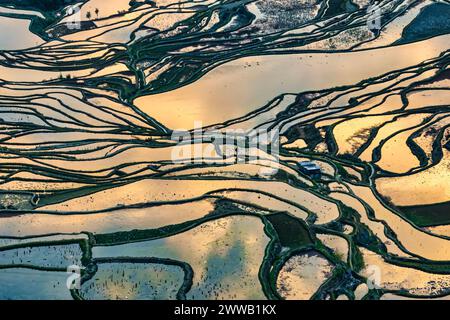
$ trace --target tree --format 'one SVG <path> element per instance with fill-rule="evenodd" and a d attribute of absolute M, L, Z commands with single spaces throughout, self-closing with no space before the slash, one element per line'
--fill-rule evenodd
<path fill-rule="evenodd" d="M 91 13 L 89 10 L 86 14 L 86 18 L 90 20 L 91 18 Z"/>
<path fill-rule="evenodd" d="M 98 19 L 99 16 L 99 9 L 97 8 L 95 9 L 95 13 Z"/>

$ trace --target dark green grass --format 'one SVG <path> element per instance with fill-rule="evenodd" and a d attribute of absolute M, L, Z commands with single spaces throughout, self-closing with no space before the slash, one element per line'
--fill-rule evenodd
<path fill-rule="evenodd" d="M 267 218 L 272 225 L 276 231 L 281 245 L 293 249 L 304 247 L 313 243 L 313 242 L 309 233 L 307 227 L 303 221 L 295 218 L 285 213 L 275 213 L 277 214 L 268 215 Z"/>
<path fill-rule="evenodd" d="M 353 12 L 357 10 L 359 8 L 350 0 L 329 0 L 328 4 L 328 8 L 325 13 L 324 17 L 329 17 L 348 12 Z"/>
<path fill-rule="evenodd" d="M 401 39 L 396 43 L 407 43 L 426 39 L 435 36 L 450 33 L 450 4 L 437 3 L 428 6 L 422 10 L 418 16 L 404 29 Z"/>
<path fill-rule="evenodd" d="M 450 224 L 450 201 L 448 202 L 440 203 L 436 204 L 419 206 L 407 206 L 398 208 L 404 216 L 415 224 L 420 227 L 424 227 L 441 225 Z"/>
<path fill-rule="evenodd" d="M 12 6 L 16 8 L 23 9 L 27 9 L 38 10 L 44 13 L 48 13 L 50 11 L 58 11 L 68 5 L 84 1 L 70 0 L 12 0 L 0 0 L 0 5 L 7 6 Z"/>

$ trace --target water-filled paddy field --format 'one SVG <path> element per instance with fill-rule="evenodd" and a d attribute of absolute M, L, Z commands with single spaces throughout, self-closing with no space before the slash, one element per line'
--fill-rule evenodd
<path fill-rule="evenodd" d="M 68 1 L 0 0 L 0 26 L 9 30 L 0 37 L 0 299 L 157 299 L 325 299 L 329 300 L 394 299 L 447 299 L 450 295 L 450 6 L 446 0 L 381 0 L 378 5 L 379 16 L 373 17 L 369 0 L 242 0 Z M 321 174 L 310 174 L 300 163 L 312 162 Z M 73 270 L 80 270 L 80 278 L 72 283 L 67 280 Z M 267 138 L 265 143 L 249 144 L 255 138 Z"/>

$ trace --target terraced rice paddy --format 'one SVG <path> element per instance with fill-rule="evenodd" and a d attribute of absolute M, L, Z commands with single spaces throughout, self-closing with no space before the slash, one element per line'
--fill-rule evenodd
<path fill-rule="evenodd" d="M 344 0 L 154 0 L 91 0 L 71 1 L 0 0 L 0 27 L 9 30 L 0 37 L 0 299 L 356 299 L 448 299 L 450 291 L 450 6 L 447 0 L 379 0 L 379 28 L 370 28 L 370 1 Z M 320 168 L 321 175 L 309 175 L 297 163 L 310 160 Z M 80 270 L 79 286 L 66 287 L 74 269 Z M 248 145 L 263 136 L 265 144 Z M 248 153 L 242 155 L 238 146 L 245 146 Z"/>

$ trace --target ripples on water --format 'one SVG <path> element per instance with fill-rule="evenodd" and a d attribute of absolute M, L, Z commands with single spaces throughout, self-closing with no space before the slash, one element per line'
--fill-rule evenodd
<path fill-rule="evenodd" d="M 85 267 L 80 290 L 72 291 L 72 297 L 90 299 L 279 299 L 350 299 L 447 298 L 450 285 L 450 150 L 449 79 L 450 7 L 446 1 L 380 1 L 381 30 L 369 30 L 369 1 L 270 0 L 244 1 L 111 1 L 91 0 L 82 2 L 68 14 L 61 1 L 2 1 L 0 5 L 0 26 L 9 31 L 0 35 L 0 249 L 2 253 L 0 299 L 70 299 L 66 285 L 66 267 L 75 263 Z M 254 129 L 279 131 L 281 146 L 277 155 L 255 150 L 263 159 L 242 163 L 227 142 L 196 141 L 180 147 L 171 130 L 196 129 L 199 122 L 207 130 L 249 132 Z M 193 162 L 172 162 L 172 156 L 198 147 L 208 155 Z M 299 171 L 296 162 L 312 160 L 322 168 L 322 177 L 311 177 Z M 25 287 L 18 282 L 25 279 L 34 285 Z"/>

